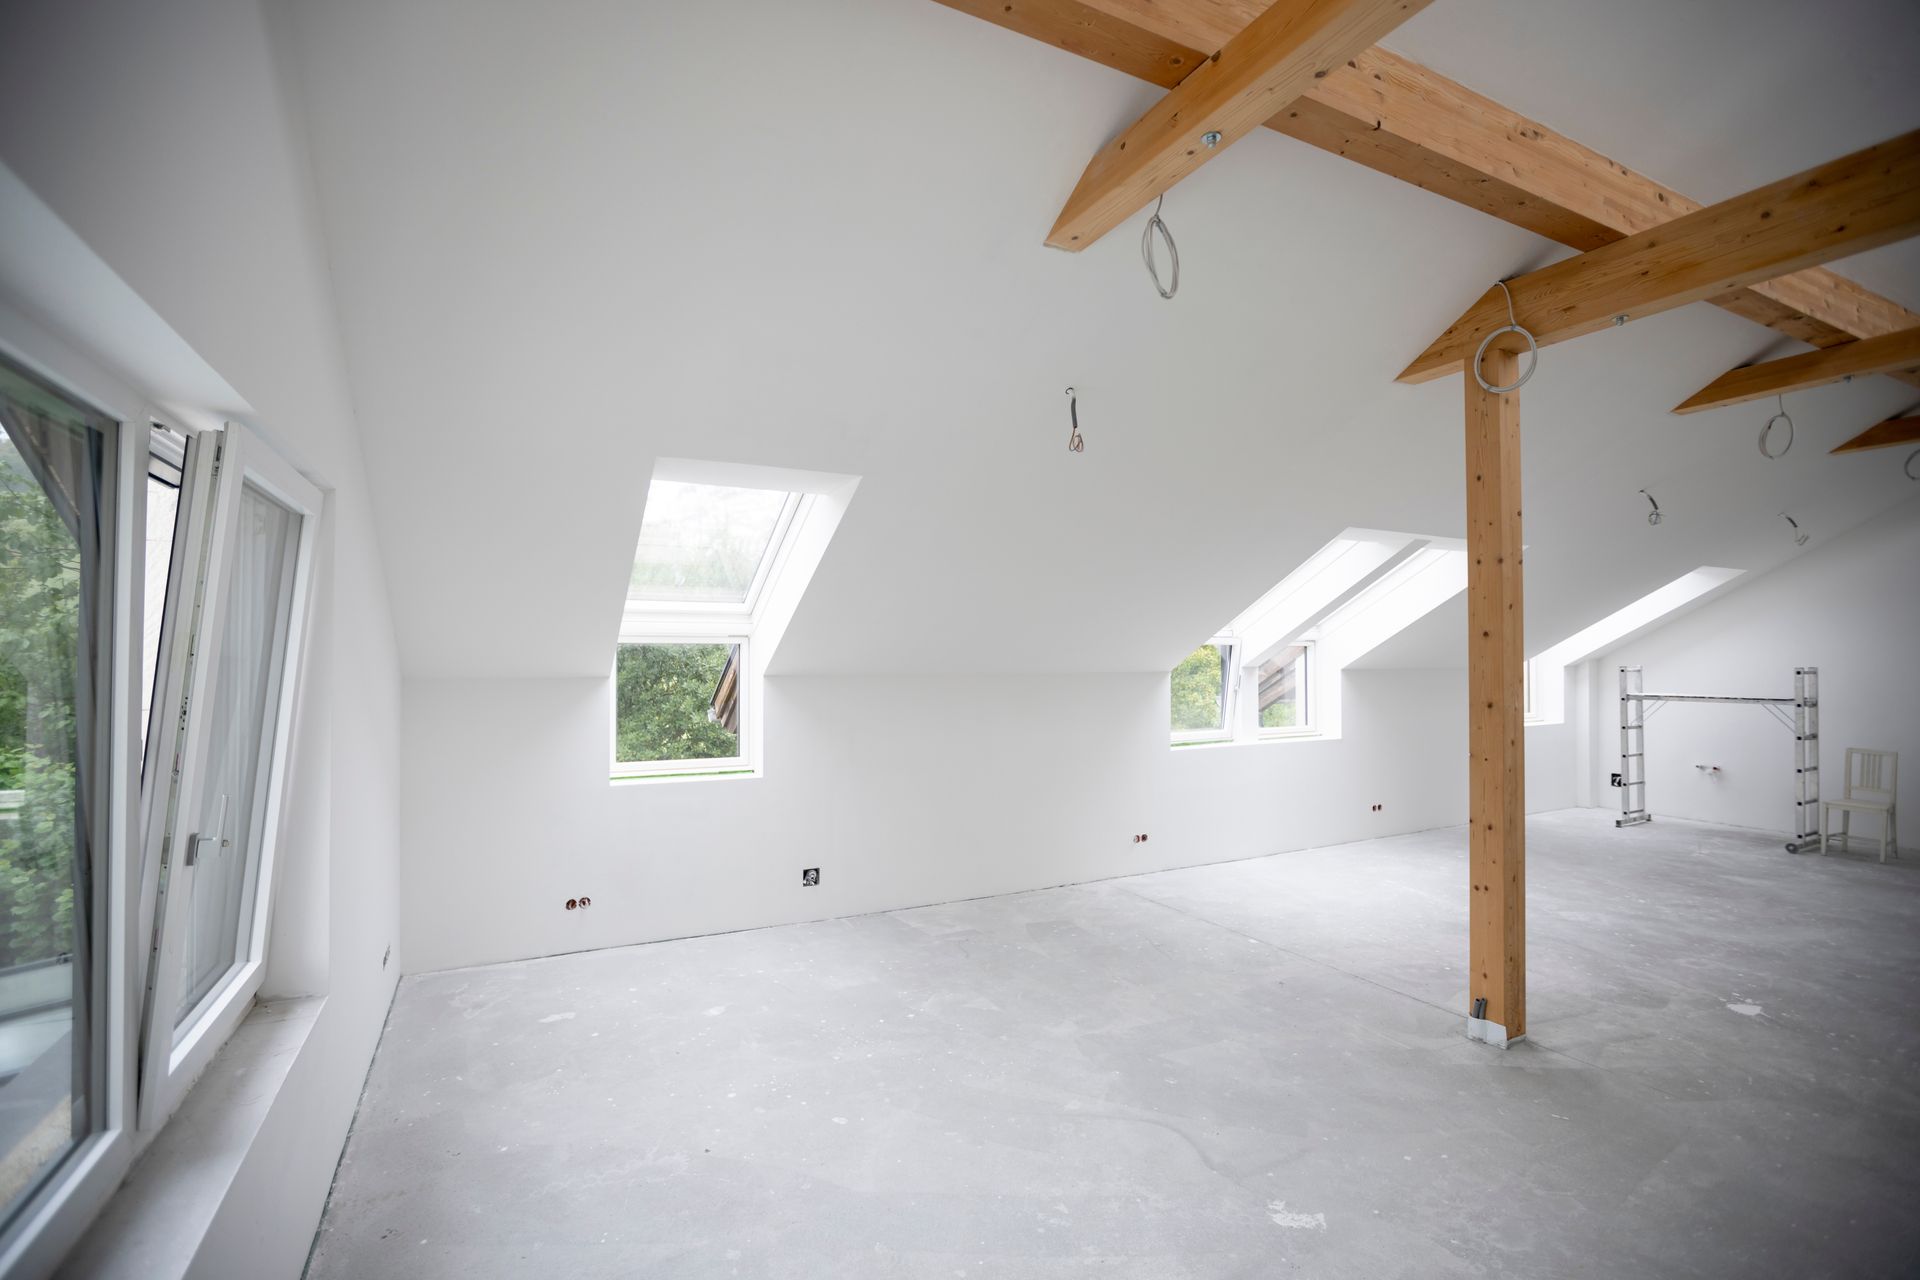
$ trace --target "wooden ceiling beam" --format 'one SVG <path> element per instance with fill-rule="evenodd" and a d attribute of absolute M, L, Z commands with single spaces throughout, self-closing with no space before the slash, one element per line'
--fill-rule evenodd
<path fill-rule="evenodd" d="M 1376 46 L 1340 66 L 1267 122 L 1269 128 L 1584 252 L 1698 209 L 1699 203 L 1420 65 Z M 1165 88 L 1172 88 L 1266 8 L 1263 0 L 938 0 L 947 6 Z M 1710 298 L 1715 305 L 1818 348 L 1920 326 L 1920 316 L 1821 267 Z"/>
<path fill-rule="evenodd" d="M 1283 132 L 1329 149 L 1577 249 L 1590 250 L 1700 210 L 1702 204 L 1400 55 L 1375 47 L 1310 89 L 1300 106 L 1319 109 L 1273 122 Z M 1822 267 L 1763 282 L 1709 300 L 1722 308 L 1822 348 L 1920 325 L 1920 316 Z"/>
<path fill-rule="evenodd" d="M 1920 416 L 1906 416 L 1883 421 L 1830 450 L 1830 454 L 1841 454 L 1920 442 Z"/>
<path fill-rule="evenodd" d="M 1046 239 L 1048 246 L 1075 251 L 1089 246 L 1300 96 L 1315 80 L 1324 78 L 1429 4 L 1430 0 L 1277 0 L 1092 158 Z"/>
<path fill-rule="evenodd" d="M 1848 380 L 1854 377 L 1920 367 L 1920 327 L 1753 365 L 1738 367 L 1719 377 L 1672 410 L 1679 415 L 1728 406 Z"/>
<path fill-rule="evenodd" d="M 1167 89 L 1174 88 L 1208 57 L 1195 47 L 1118 18 L 1079 0 L 937 0 L 938 3 Z"/>
<path fill-rule="evenodd" d="M 1507 282 L 1517 320 L 1544 346 L 1592 332 L 1624 318 L 1641 318 L 1920 233 L 1920 130 L 1852 154 Z M 1492 287 L 1400 374 L 1399 382 L 1423 382 L 1460 368 L 1509 316 L 1502 289 Z"/>

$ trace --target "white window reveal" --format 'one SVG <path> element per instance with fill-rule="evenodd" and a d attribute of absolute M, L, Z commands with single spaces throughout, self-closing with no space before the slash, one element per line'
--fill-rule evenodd
<path fill-rule="evenodd" d="M 761 676 L 857 482 L 848 477 L 721 464 L 661 460 L 649 484 L 615 653 L 611 703 L 611 777 L 620 780 L 751 775 L 759 769 Z"/>

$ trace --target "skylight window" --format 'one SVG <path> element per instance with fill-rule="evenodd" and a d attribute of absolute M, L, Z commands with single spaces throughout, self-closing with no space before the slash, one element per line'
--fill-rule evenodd
<path fill-rule="evenodd" d="M 629 601 L 751 606 L 769 568 L 772 555 L 797 505 L 797 495 L 777 490 L 722 486 L 656 479 L 650 484 L 628 592 Z"/>
<path fill-rule="evenodd" d="M 1595 656 L 1668 619 L 1670 615 L 1724 587 L 1743 572 L 1737 569 L 1702 566 L 1617 610 L 1534 657 L 1527 665 L 1529 695 L 1527 718 L 1530 723 L 1560 723 L 1564 721 L 1565 668 Z"/>
<path fill-rule="evenodd" d="M 762 680 L 859 480 L 854 477 L 745 464 L 659 459 L 648 489 L 615 650 L 610 715 L 611 776 L 615 781 L 758 774 L 763 756 L 760 739 Z"/>
<path fill-rule="evenodd" d="M 1327 543 L 1174 668 L 1171 683 L 1172 737 L 1175 745 L 1340 736 L 1341 673 L 1357 660 L 1466 588 L 1465 544 L 1457 540 L 1352 527 Z"/>

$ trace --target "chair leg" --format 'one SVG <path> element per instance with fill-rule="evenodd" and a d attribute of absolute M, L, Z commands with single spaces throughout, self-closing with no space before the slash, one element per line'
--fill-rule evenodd
<path fill-rule="evenodd" d="M 1850 852 L 1850 821 L 1851 811 L 1842 809 L 1842 818 L 1841 829 L 1843 852 Z"/>
<path fill-rule="evenodd" d="M 1882 830 L 1880 840 L 1880 847 L 1879 860 L 1883 865 L 1887 859 L 1888 836 L 1891 825 L 1891 811 L 1883 814 Z"/>
<path fill-rule="evenodd" d="M 1831 810 L 1829 804 L 1820 806 L 1819 841 L 1819 852 L 1823 857 L 1827 854 L 1828 848 L 1830 817 Z"/>

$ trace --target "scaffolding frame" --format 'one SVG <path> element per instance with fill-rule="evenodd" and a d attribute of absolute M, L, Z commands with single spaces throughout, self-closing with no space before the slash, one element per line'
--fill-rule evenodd
<path fill-rule="evenodd" d="M 1792 853 L 1819 847 L 1819 763 L 1818 668 L 1796 667 L 1793 697 L 1785 698 L 1644 693 L 1641 667 L 1619 667 L 1621 765 L 1619 780 L 1621 815 L 1615 827 L 1637 826 L 1653 820 L 1646 807 L 1645 734 L 1647 720 L 1668 702 L 1746 704 L 1759 705 L 1795 735 L 1795 834 L 1785 848 Z"/>

